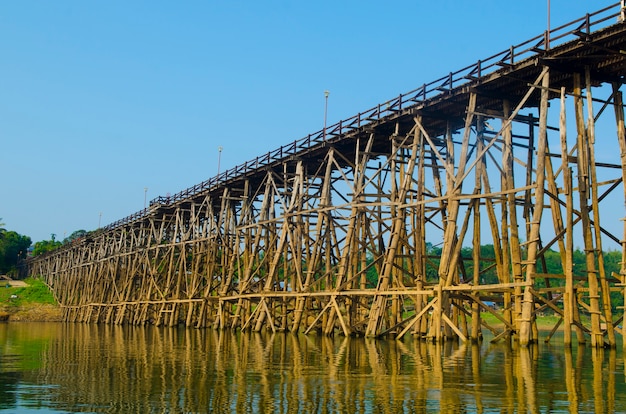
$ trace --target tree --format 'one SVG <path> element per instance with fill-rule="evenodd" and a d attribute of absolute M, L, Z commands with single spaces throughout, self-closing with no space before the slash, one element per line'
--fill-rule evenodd
<path fill-rule="evenodd" d="M 21 235 L 13 231 L 5 231 L 2 232 L 0 239 L 0 273 L 4 274 L 17 272 L 17 267 L 20 260 L 26 259 L 27 251 L 31 244 L 31 240 L 30 237 Z"/>
<path fill-rule="evenodd" d="M 88 231 L 80 229 L 82 230 L 77 230 L 72 233 L 66 238 L 63 241 L 64 244 L 80 239 L 88 235 Z"/>
<path fill-rule="evenodd" d="M 37 256 L 56 249 L 56 248 L 61 247 L 63 243 L 55 240 L 55 235 L 53 234 L 52 240 L 45 240 L 34 243 L 33 256 Z"/>

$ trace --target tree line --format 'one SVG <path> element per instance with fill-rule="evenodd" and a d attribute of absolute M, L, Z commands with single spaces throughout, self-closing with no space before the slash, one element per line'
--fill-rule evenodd
<path fill-rule="evenodd" d="M 557 251 L 548 249 L 537 262 L 537 274 L 536 287 L 545 287 L 545 278 L 551 279 L 552 286 L 561 286 L 565 285 L 565 279 L 557 276 L 564 274 L 562 255 Z M 480 245 L 480 284 L 494 284 L 499 283 L 495 261 L 495 252 L 493 244 Z M 608 279 L 616 281 L 614 275 L 620 275 L 622 255 L 621 251 L 611 250 L 603 252 L 604 267 Z M 573 279 L 578 280 L 587 280 L 586 253 L 577 247 L 573 252 L 572 258 L 573 266 Z M 437 258 L 441 256 L 441 247 L 436 247 L 427 243 L 427 255 L 432 258 L 427 269 L 427 279 L 436 280 L 439 262 Z M 464 280 L 469 283 L 473 274 L 473 247 L 463 247 L 460 252 L 464 265 Z M 522 248 L 522 259 L 526 258 L 526 252 Z"/>
<path fill-rule="evenodd" d="M 62 241 L 57 240 L 55 234 L 51 234 L 51 239 L 37 242 L 33 245 L 30 237 L 6 229 L 5 224 L 0 217 L 0 275 L 8 275 L 12 277 L 20 277 L 20 268 L 23 268 L 24 260 L 29 256 L 36 256 L 53 250 L 88 234 L 85 230 L 78 230 L 74 232 Z"/>

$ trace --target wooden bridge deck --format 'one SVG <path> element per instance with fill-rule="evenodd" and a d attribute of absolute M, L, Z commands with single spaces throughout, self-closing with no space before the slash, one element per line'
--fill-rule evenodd
<path fill-rule="evenodd" d="M 299 330 L 374 336 L 411 334 L 437 341 L 455 338 L 478 340 L 484 325 L 500 338 L 514 337 L 524 345 L 537 339 L 534 317 L 547 307 L 562 317 L 567 342 L 589 338 L 594 346 L 615 346 L 615 334 L 623 316 L 615 313 L 615 297 L 619 294 L 623 306 L 626 267 L 607 275 L 603 242 L 615 243 L 625 263 L 626 246 L 623 222 L 615 219 L 614 198 L 623 204 L 625 195 L 626 144 L 621 86 L 626 62 L 626 26 L 619 3 L 545 33 L 241 165 L 175 195 L 152 200 L 149 207 L 29 263 L 31 274 L 44 276 L 66 310 L 67 321 L 176 325 L 241 329 Z M 547 273 L 545 263 L 548 252 L 557 252 L 562 264 L 559 272 Z M 584 270 L 574 269 L 574 241 L 584 244 Z M 505 328 L 488 327 L 479 314 L 490 311 Z M 493 257 L 483 257 L 480 245 L 493 245 Z"/>

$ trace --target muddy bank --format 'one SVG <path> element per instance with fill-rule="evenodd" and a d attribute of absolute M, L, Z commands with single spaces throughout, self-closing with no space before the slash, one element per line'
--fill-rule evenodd
<path fill-rule="evenodd" d="M 57 322 L 62 321 L 62 311 L 60 307 L 56 305 L 46 304 L 39 304 L 33 303 L 16 306 L 12 306 L 0 305 L 0 321 L 6 321 L 13 322 L 17 321 L 28 322 Z"/>

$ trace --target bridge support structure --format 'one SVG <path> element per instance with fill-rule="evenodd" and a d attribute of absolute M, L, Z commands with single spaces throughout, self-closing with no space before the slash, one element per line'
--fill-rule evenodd
<path fill-rule="evenodd" d="M 539 340 L 536 317 L 547 310 L 557 316 L 550 338 L 561 325 L 565 343 L 590 341 L 592 347 L 615 346 L 623 316 L 616 304 L 623 305 L 626 294 L 626 224 L 621 223 L 626 192 L 626 138 L 621 78 L 611 77 L 602 65 L 624 67 L 624 59 L 608 50 L 623 25 L 583 38 L 591 47 L 573 41 L 518 62 L 503 64 L 501 69 L 454 88 L 452 76 L 442 84 L 444 91 L 431 97 L 414 95 L 408 107 L 402 96 L 387 107 L 358 115 L 358 120 L 324 132 L 322 141 L 296 142 L 266 163 L 226 174 L 214 185 L 170 199 L 159 199 L 137 216 L 30 262 L 30 274 L 42 276 L 53 289 L 68 322 L 175 325 L 203 328 L 286 331 L 401 338 L 408 334 L 435 342 L 450 340 L 480 341 L 484 328 L 491 331 L 495 340 L 515 338 L 522 346 Z M 608 252 L 619 252 L 619 263 L 607 263 Z"/>

